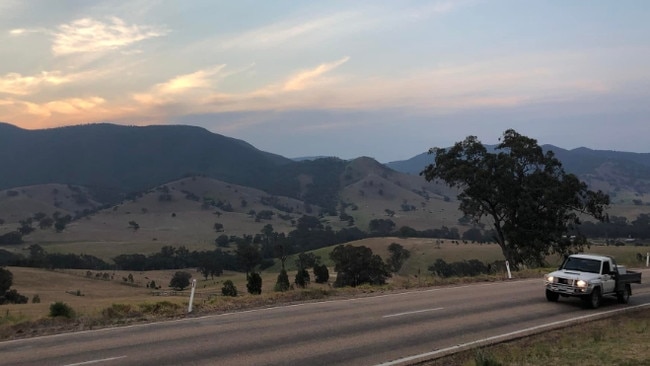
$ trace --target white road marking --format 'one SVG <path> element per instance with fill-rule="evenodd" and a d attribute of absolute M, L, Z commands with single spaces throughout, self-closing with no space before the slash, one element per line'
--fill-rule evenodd
<path fill-rule="evenodd" d="M 402 358 L 392 361 L 379 364 L 375 366 L 392 366 L 402 364 L 416 360 L 443 354 L 452 351 L 459 351 L 482 345 L 486 345 L 492 342 L 501 341 L 531 332 L 537 332 L 547 328 L 551 328 L 569 323 L 577 322 L 586 319 L 604 316 L 650 306 L 650 302 L 644 304 L 591 314 L 569 319 L 549 323 L 503 334 L 493 336 L 433 351 Z"/>
<path fill-rule="evenodd" d="M 110 358 L 93 360 L 78 363 L 63 365 L 66 366 L 77 366 L 94 364 L 98 363 L 105 362 L 126 358 L 128 356 L 117 356 L 119 357 L 114 357 Z"/>
<path fill-rule="evenodd" d="M 437 308 L 426 309 L 408 312 L 399 313 L 387 315 L 382 316 L 382 318 L 386 318 L 402 316 L 407 315 L 415 314 L 419 313 L 435 311 L 442 310 L 445 308 L 439 307 Z"/>

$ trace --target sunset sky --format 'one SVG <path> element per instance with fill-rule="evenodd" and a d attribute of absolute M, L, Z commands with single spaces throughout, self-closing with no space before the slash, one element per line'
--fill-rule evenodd
<path fill-rule="evenodd" d="M 650 1 L 489 0 L 427 1 L 207 1 L 155 0 L 105 1 L 0 0 L 0 120 L 29 130 L 101 122 L 129 125 L 182 124 L 201 126 L 213 132 L 247 141 L 259 149 L 289 157 L 331 155 L 346 158 L 369 156 L 383 162 L 407 159 L 436 146 L 445 147 L 472 134 L 491 145 L 508 127 L 544 143 L 569 149 L 578 147 L 650 153 Z"/>

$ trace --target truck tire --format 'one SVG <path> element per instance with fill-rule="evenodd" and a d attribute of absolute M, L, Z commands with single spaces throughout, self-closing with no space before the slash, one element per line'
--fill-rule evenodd
<path fill-rule="evenodd" d="M 623 291 L 618 292 L 617 295 L 617 299 L 619 303 L 626 304 L 629 302 L 629 298 L 631 294 L 631 288 L 630 284 L 626 284 Z"/>
<path fill-rule="evenodd" d="M 592 291 L 590 295 L 586 295 L 583 299 L 585 301 L 585 305 L 590 308 L 595 309 L 599 307 L 601 302 L 602 297 L 600 287 L 595 287 Z"/>
<path fill-rule="evenodd" d="M 550 302 L 557 302 L 559 298 L 559 294 L 554 292 L 547 289 L 546 292 L 546 299 Z"/>

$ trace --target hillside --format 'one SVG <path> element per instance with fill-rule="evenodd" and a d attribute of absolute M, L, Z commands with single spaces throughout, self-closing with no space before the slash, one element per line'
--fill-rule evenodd
<path fill-rule="evenodd" d="M 24 237 L 25 245 L 10 247 L 15 252 L 37 242 L 49 252 L 68 252 L 94 254 L 106 259 L 120 253 L 155 253 L 164 245 L 183 246 L 198 250 L 214 248 L 214 241 L 219 235 L 238 236 L 258 234 L 268 224 L 277 232 L 286 234 L 295 229 L 296 221 L 304 215 L 318 216 L 323 225 L 337 231 L 344 228 L 356 228 L 367 232 L 372 219 L 390 219 L 397 229 L 406 226 L 419 230 L 455 228 L 461 233 L 470 227 L 460 225 L 456 191 L 440 183 L 428 182 L 417 173 L 433 160 L 427 153 L 405 161 L 383 165 L 371 158 L 363 157 L 347 161 L 333 157 L 295 161 L 259 150 L 242 141 L 211 133 L 201 128 L 185 126 L 128 127 L 106 124 L 78 126 L 44 130 L 29 131 L 0 123 L 0 155 L 11 173 L 0 176 L 0 235 L 16 230 L 20 222 L 36 216 L 70 216 L 73 220 L 59 233 L 52 226 L 33 224 L 35 231 Z M 565 150 L 551 146 L 544 146 L 553 150 L 569 172 L 575 172 L 594 189 L 600 189 L 611 195 L 613 204 L 607 212 L 612 216 L 623 216 L 631 220 L 640 214 L 649 212 L 647 195 L 650 191 L 650 154 L 607 152 L 585 149 Z"/>
<path fill-rule="evenodd" d="M 81 216 L 72 222 L 61 232 L 56 232 L 52 227 L 40 228 L 34 223 L 35 231 L 24 237 L 25 243 L 19 246 L 3 246 L 7 250 L 18 251 L 36 242 L 50 252 L 86 253 L 109 259 L 120 253 L 154 253 L 164 245 L 185 246 L 191 250 L 213 249 L 215 240 L 219 235 L 238 236 L 259 234 L 266 225 L 271 225 L 276 232 L 287 233 L 295 229 L 295 222 L 304 215 L 318 216 L 322 211 L 321 223 L 335 230 L 351 227 L 349 221 L 341 219 L 338 212 L 344 212 L 353 218 L 353 226 L 367 232 L 369 222 L 374 219 L 391 219 L 398 227 L 407 226 L 422 230 L 458 225 L 459 214 L 453 192 L 446 187 L 424 182 L 421 178 L 392 171 L 371 159 L 361 158 L 345 164 L 344 174 L 336 178 L 343 187 L 340 192 L 341 203 L 331 215 L 323 208 L 295 198 L 272 195 L 257 189 L 233 184 L 202 176 L 187 177 L 159 186 L 116 204 Z M 20 221 L 41 212 L 50 215 L 56 213 L 77 215 L 84 206 L 75 206 L 75 197 L 66 190 L 68 186 L 42 185 L 10 190 L 0 191 L 0 207 L 17 209 L 10 214 L 4 210 L 0 215 L 0 235 L 16 229 Z M 314 177 L 304 173 L 304 185 L 310 185 Z M 54 187 L 59 187 L 58 202 L 54 204 Z M 218 233 L 214 228 L 215 222 L 224 226 Z M 270 217 L 259 218 L 259 213 L 271 212 Z M 130 222 L 135 222 L 139 228 L 134 229 Z M 387 210 L 394 212 L 389 217 Z"/>
<path fill-rule="evenodd" d="M 649 212 L 650 208 L 642 206 L 650 205 L 650 179 L 650 153 L 640 153 L 594 150 L 582 147 L 570 150 L 563 149 L 552 145 L 543 145 L 542 148 L 546 151 L 553 151 L 556 157 L 561 161 L 566 172 L 574 174 L 587 183 L 591 189 L 600 190 L 610 195 L 613 204 L 627 206 L 622 210 L 616 209 L 625 216 L 635 216 L 635 212 Z M 424 153 L 403 161 L 390 162 L 385 166 L 403 173 L 417 175 L 429 164 L 433 161 L 433 156 Z M 488 146 L 488 149 L 494 149 L 495 146 Z M 630 214 L 625 214 L 628 210 Z"/>
<path fill-rule="evenodd" d="M 0 122 L 0 156 L 5 158 L 3 164 L 4 171 L 14 173 L 0 175 L 0 189 L 50 183 L 69 184 L 88 187 L 101 201 L 112 201 L 130 193 L 148 189 L 184 176 L 202 174 L 227 181 L 252 186 L 264 185 L 259 177 L 266 176 L 273 177 L 277 166 L 292 162 L 286 158 L 260 151 L 243 141 L 212 133 L 202 128 L 187 126 L 149 126 L 143 127 L 102 124 L 85 125 L 39 130 L 25 130 Z"/>

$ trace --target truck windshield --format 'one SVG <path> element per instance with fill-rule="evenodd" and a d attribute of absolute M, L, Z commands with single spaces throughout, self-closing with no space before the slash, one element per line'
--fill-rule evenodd
<path fill-rule="evenodd" d="M 569 257 L 565 263 L 564 268 L 566 270 L 573 270 L 583 272 L 600 273 L 601 262 L 597 260 L 590 259 L 578 258 Z"/>

